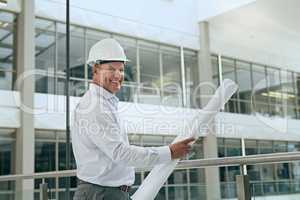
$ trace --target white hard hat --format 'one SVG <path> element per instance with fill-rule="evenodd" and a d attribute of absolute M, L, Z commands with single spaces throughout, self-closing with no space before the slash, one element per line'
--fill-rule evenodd
<path fill-rule="evenodd" d="M 88 56 L 87 64 L 91 65 L 95 63 L 98 63 L 110 61 L 119 61 L 124 62 L 129 61 L 126 57 L 126 56 L 123 49 L 119 43 L 114 39 L 110 38 L 106 38 L 98 42 L 92 46 L 89 52 L 89 58 Z"/>

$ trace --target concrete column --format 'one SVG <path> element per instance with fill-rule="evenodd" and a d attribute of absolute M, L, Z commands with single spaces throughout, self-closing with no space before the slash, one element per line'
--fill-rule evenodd
<path fill-rule="evenodd" d="M 200 43 L 200 50 L 198 53 L 198 60 L 199 76 L 200 84 L 203 84 L 200 89 L 201 95 L 200 102 L 201 100 L 201 107 L 206 105 L 210 97 L 214 91 L 213 83 L 213 79 L 212 66 L 210 56 L 209 28 L 209 23 L 204 21 L 199 23 Z M 209 167 L 205 169 L 205 178 L 207 187 L 206 190 L 207 200 L 217 200 L 221 199 L 220 191 L 219 172 L 218 167 Z M 214 133 L 212 126 L 209 131 L 210 133 L 203 139 L 204 151 L 204 158 L 214 158 L 218 157 L 217 138 Z"/>
<path fill-rule="evenodd" d="M 18 17 L 17 24 L 17 50 L 16 54 L 17 64 L 17 80 L 20 82 L 16 84 L 16 88 L 19 92 L 21 105 L 20 110 L 20 128 L 17 129 L 16 138 L 16 164 L 15 168 L 17 174 L 30 174 L 34 173 L 34 117 L 30 109 L 32 110 L 34 103 L 34 85 L 35 77 L 32 73 L 35 64 L 34 47 L 35 49 L 34 28 L 34 18 L 35 20 L 34 12 L 34 0 L 22 0 L 21 11 Z M 16 199 L 20 199 L 24 200 L 33 199 L 33 191 L 34 187 L 33 180 L 21 180 L 16 182 Z"/>

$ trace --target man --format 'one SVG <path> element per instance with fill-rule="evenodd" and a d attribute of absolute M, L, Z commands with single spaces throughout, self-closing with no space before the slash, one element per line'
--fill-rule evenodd
<path fill-rule="evenodd" d="M 74 115 L 72 129 L 72 144 L 77 166 L 78 187 L 74 197 L 77 200 L 88 200 L 92 199 L 103 200 L 125 200 L 130 199 L 128 191 L 130 185 L 134 184 L 134 167 L 149 167 L 182 157 L 188 153 L 190 149 L 189 143 L 193 141 L 193 138 L 189 138 L 183 141 L 167 146 L 157 147 L 147 147 L 147 148 L 129 145 L 128 137 L 121 125 L 118 113 L 118 100 L 114 93 L 120 90 L 124 77 L 124 64 L 128 61 L 126 57 L 123 49 L 117 41 L 113 39 L 104 39 L 94 45 L 91 49 L 89 55 L 88 64 L 92 66 L 93 78 L 90 88 L 81 99 L 75 110 Z"/>

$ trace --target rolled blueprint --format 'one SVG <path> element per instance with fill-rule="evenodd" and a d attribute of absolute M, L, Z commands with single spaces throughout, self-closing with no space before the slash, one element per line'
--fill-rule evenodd
<path fill-rule="evenodd" d="M 198 138 L 197 132 L 199 132 L 199 127 L 209 124 L 214 118 L 219 111 L 237 90 L 238 86 L 233 81 L 229 79 L 225 79 L 207 104 L 191 122 L 194 123 L 198 123 L 196 125 L 194 124 L 192 129 L 188 129 L 188 133 L 184 133 L 176 137 L 172 143 L 174 143 L 184 139 L 190 137 Z M 149 174 L 135 193 L 130 197 L 134 200 L 153 200 L 157 194 L 164 183 L 173 171 L 178 163 L 179 159 L 176 159 L 164 164 L 157 165 L 153 168 Z"/>

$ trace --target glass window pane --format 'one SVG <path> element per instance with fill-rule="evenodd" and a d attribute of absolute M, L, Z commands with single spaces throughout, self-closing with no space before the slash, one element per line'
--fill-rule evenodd
<path fill-rule="evenodd" d="M 248 102 L 248 99 L 247 101 L 245 100 L 241 100 L 239 101 L 240 107 L 240 113 L 247 114 L 251 114 L 252 112 L 252 108 L 251 97 Z"/>
<path fill-rule="evenodd" d="M 84 65 L 86 61 L 85 54 L 84 31 L 85 30 L 76 26 L 71 26 L 70 29 L 70 77 L 84 78 Z M 57 52 L 58 50 L 57 56 L 58 54 L 57 63 L 58 73 L 61 75 L 65 75 L 66 63 L 66 30 L 65 24 L 57 23 Z"/>
<path fill-rule="evenodd" d="M 276 164 L 277 171 L 277 175 L 278 179 L 289 179 L 290 175 L 289 174 L 289 164 L 287 163 L 280 163 Z"/>
<path fill-rule="evenodd" d="M 142 139 L 142 146 L 160 146 L 164 145 L 163 137 L 162 136 L 148 135 L 143 135 L 141 139 Z"/>
<path fill-rule="evenodd" d="M 187 182 L 187 170 L 183 169 L 185 170 L 177 170 L 173 171 L 173 173 L 169 176 L 168 181 L 169 186 L 171 184 L 186 184 Z"/>
<path fill-rule="evenodd" d="M 14 19 L 15 18 L 13 14 L 9 12 L 0 12 L 0 19 L 1 19 L 5 22 L 12 22 Z"/>
<path fill-rule="evenodd" d="M 297 142 L 288 142 L 288 151 L 291 152 L 296 151 L 300 151 L 300 144 Z"/>
<path fill-rule="evenodd" d="M 35 29 L 35 64 L 37 69 L 50 70 L 54 71 L 55 65 L 55 24 L 54 22 L 38 18 L 37 20 L 36 18 Z"/>
<path fill-rule="evenodd" d="M 219 86 L 219 81 L 220 83 L 219 76 L 219 67 L 218 56 L 214 55 L 212 56 L 211 57 L 212 66 L 213 78 L 213 82 L 216 88 Z"/>
<path fill-rule="evenodd" d="M 130 144 L 133 145 L 141 146 L 141 136 L 137 134 L 129 134 L 128 136 Z"/>
<path fill-rule="evenodd" d="M 201 183 L 205 184 L 205 173 L 204 169 L 200 169 L 199 167 L 199 169 L 195 168 L 196 169 L 190 169 L 189 172 L 190 179 L 190 183 Z"/>
<path fill-rule="evenodd" d="M 77 27 L 72 27 L 71 25 L 70 30 L 70 76 L 73 77 L 80 78 L 84 78 L 85 76 L 85 62 L 86 64 L 85 51 L 84 33 L 84 29 Z"/>
<path fill-rule="evenodd" d="M 170 106 L 182 106 L 182 94 L 181 73 L 181 65 L 180 52 L 178 48 L 165 47 L 161 47 L 162 58 L 163 74 L 163 97 L 162 104 Z"/>
<path fill-rule="evenodd" d="M 168 189 L 168 195 L 169 199 L 188 200 L 188 187 L 186 186 L 171 186 L 167 187 Z"/>
<path fill-rule="evenodd" d="M 293 73 L 294 77 L 295 85 L 296 101 L 296 103 L 299 107 L 300 103 L 300 73 Z M 300 117 L 300 110 L 298 107 L 297 112 L 297 119 L 299 119 Z"/>
<path fill-rule="evenodd" d="M 292 164 L 291 171 L 291 176 L 294 178 L 292 179 L 299 180 L 300 180 L 300 162 L 299 161 L 291 163 Z M 300 191 L 300 185 L 295 186 L 299 189 L 296 191 Z"/>
<path fill-rule="evenodd" d="M 272 142 L 273 141 L 258 141 L 259 154 L 262 154 L 273 153 Z"/>
<path fill-rule="evenodd" d="M 219 138 L 217 139 L 218 143 L 218 157 L 225 157 L 226 155 L 225 154 L 225 150 L 224 139 L 223 138 Z"/>
<path fill-rule="evenodd" d="M 70 94 L 72 96 L 83 96 L 86 91 L 85 82 L 82 80 L 73 80 L 71 79 L 69 84 Z"/>
<path fill-rule="evenodd" d="M 295 81 L 294 79 L 293 72 L 285 71 L 282 70 L 281 73 L 281 84 L 283 96 L 283 99 L 287 105 L 291 106 L 295 106 L 295 99 L 296 95 L 295 87 L 296 85 L 294 81 Z"/>
<path fill-rule="evenodd" d="M 133 185 L 140 185 L 142 182 L 141 178 L 142 180 L 142 177 L 141 172 L 136 172 L 135 175 L 135 181 Z"/>
<path fill-rule="evenodd" d="M 45 93 L 54 94 L 55 92 L 55 86 L 54 81 L 55 81 L 54 77 L 52 77 L 45 72 L 45 73 L 36 74 L 35 77 L 35 91 L 39 93 Z"/>
<path fill-rule="evenodd" d="M 78 80 L 70 79 L 69 86 L 69 94 L 72 96 L 83 96 L 83 95 L 86 91 L 87 90 L 85 86 L 85 81 L 83 80 Z M 57 94 L 61 95 L 65 95 L 65 85 L 66 79 L 64 78 L 59 77 L 57 80 Z"/>
<path fill-rule="evenodd" d="M 236 177 L 236 175 L 240 175 L 240 166 L 229 166 L 228 169 L 228 181 L 232 182 L 235 181 Z"/>
<path fill-rule="evenodd" d="M 197 96 L 199 95 L 193 95 L 193 94 L 197 87 L 199 83 L 198 66 L 197 52 L 195 51 L 184 50 L 184 61 L 185 73 L 186 89 L 187 103 L 187 107 L 198 108 L 200 107 L 200 101 L 198 97 Z"/>
<path fill-rule="evenodd" d="M 55 143 L 53 142 L 41 142 L 37 141 L 35 144 L 35 172 L 41 172 L 50 171 L 54 171 L 55 169 Z"/>
<path fill-rule="evenodd" d="M 287 152 L 287 143 L 283 141 L 274 141 L 274 152 Z"/>
<path fill-rule="evenodd" d="M 59 178 L 59 188 L 64 188 L 66 187 L 66 183 L 67 179 L 66 177 L 63 177 Z M 68 178 L 70 178 L 71 189 L 72 188 L 76 188 L 77 186 L 77 177 L 73 176 Z"/>
<path fill-rule="evenodd" d="M 253 86 L 253 90 L 254 94 L 253 99 L 255 104 L 260 103 L 258 102 L 266 103 L 268 102 L 267 87 L 267 83 L 266 79 L 265 70 L 264 66 L 253 64 L 252 67 Z M 253 107 L 256 108 L 256 107 L 257 106 Z M 257 112 L 257 109 L 256 110 Z"/>
<path fill-rule="evenodd" d="M 66 143 L 64 143 L 60 142 L 58 148 L 58 161 L 59 169 L 57 170 L 65 170 L 66 168 Z M 70 159 L 70 169 L 76 169 L 76 165 L 74 156 L 73 154 L 72 145 L 70 145 L 70 150 L 71 154 Z"/>
<path fill-rule="evenodd" d="M 207 199 L 206 196 L 206 185 L 204 184 L 200 184 L 202 185 L 197 185 L 193 186 L 195 185 L 190 186 L 191 200 Z"/>
<path fill-rule="evenodd" d="M 0 24 L 1 22 L 0 31 L 0 70 L 2 69 L 9 70 L 13 70 L 13 62 L 12 62 L 14 58 L 14 44 L 13 38 L 15 35 L 15 25 L 14 21 L 15 15 L 11 13 L 0 11 Z"/>
<path fill-rule="evenodd" d="M 9 90 L 11 90 L 13 87 L 13 77 L 15 74 L 15 73 L 7 71 L 1 71 L 0 69 L 0 89 Z"/>
<path fill-rule="evenodd" d="M 295 87 L 296 86 L 293 73 L 288 71 L 283 71 L 282 69 L 281 74 L 281 79 L 282 93 L 283 109 L 284 113 L 284 117 L 292 118 L 296 119 L 297 117 L 296 100 L 297 102 Z"/>
<path fill-rule="evenodd" d="M 66 29 L 65 24 L 59 23 L 56 24 L 57 28 L 57 42 L 56 40 L 57 48 L 57 69 L 59 74 L 65 74 L 66 62 Z"/>
<path fill-rule="evenodd" d="M 223 182 L 225 183 L 221 183 L 221 197 L 225 199 L 231 198 L 235 198 L 237 196 L 236 191 L 236 183 L 234 182 Z"/>
<path fill-rule="evenodd" d="M 239 86 L 239 98 L 243 100 L 249 100 L 251 96 L 252 85 L 251 80 L 250 67 L 250 63 L 242 62 L 243 61 L 238 61 L 236 62 L 237 74 L 237 82 Z"/>
<path fill-rule="evenodd" d="M 56 94 L 57 93 L 59 95 L 65 95 L 65 85 L 66 79 L 64 78 L 58 77 L 57 80 L 57 84 L 56 82 L 57 88 Z"/>
<path fill-rule="evenodd" d="M 272 164 L 265 164 L 261 165 L 262 169 L 262 180 L 266 180 L 271 181 L 269 180 L 274 180 L 274 165 Z"/>
<path fill-rule="evenodd" d="M 141 84 L 139 94 L 139 102 L 144 103 L 156 104 L 160 104 L 160 88 L 161 88 L 159 60 L 159 52 L 158 45 L 155 45 L 147 43 L 140 43 L 139 46 L 140 68 L 141 75 L 140 80 L 141 78 Z"/>
<path fill-rule="evenodd" d="M 295 92 L 297 96 L 298 99 L 300 99 L 300 73 L 293 72 L 295 73 L 293 73 L 295 84 Z"/>
<path fill-rule="evenodd" d="M 222 61 L 222 74 L 223 80 L 226 79 L 230 79 L 234 81 L 236 81 L 235 66 L 235 62 L 233 59 L 225 58 L 223 56 Z M 235 94 L 231 97 L 231 101 L 230 101 L 225 105 L 226 107 L 226 111 L 237 113 L 238 113 L 238 106 L 237 95 Z"/>
<path fill-rule="evenodd" d="M 119 99 L 120 101 L 131 102 L 135 102 L 135 101 L 137 97 L 137 93 L 138 89 L 136 84 L 132 84 L 128 82 L 123 82 L 121 89 L 116 93 L 116 95 Z"/>
<path fill-rule="evenodd" d="M 267 68 L 267 72 L 268 90 L 269 88 L 268 94 L 270 101 L 270 103 L 275 104 L 281 104 L 282 102 L 282 94 L 280 78 L 280 71 L 277 69 L 272 68 L 268 67 Z"/>
<path fill-rule="evenodd" d="M 258 153 L 257 149 L 257 145 L 256 140 L 245 140 L 245 151 L 246 155 L 253 155 Z"/>
<path fill-rule="evenodd" d="M 226 167 L 219 167 L 219 172 L 220 180 L 221 182 L 225 182 L 227 180 L 226 173 Z"/>
<path fill-rule="evenodd" d="M 247 165 L 247 175 L 248 175 L 250 180 L 257 181 L 261 179 L 260 176 L 260 169 L 259 165 Z"/>
<path fill-rule="evenodd" d="M 269 104 L 267 102 L 263 103 L 254 102 L 254 104 L 252 104 L 253 108 L 252 112 L 257 113 L 259 113 L 266 116 L 269 116 Z"/>
<path fill-rule="evenodd" d="M 160 88 L 160 77 L 159 58 L 159 49 L 158 45 L 151 44 L 147 43 L 140 43 L 139 48 L 140 57 L 141 77 L 141 82 L 145 84 L 143 85 L 153 86 L 153 85 L 159 88 Z"/>
<path fill-rule="evenodd" d="M 12 90 L 13 88 L 13 82 L 15 74 L 15 73 L 12 72 L 15 70 L 14 62 L 15 56 L 14 40 L 16 28 L 16 26 L 14 22 L 15 18 L 15 14 L 10 13 L 8 12 L 0 11 L 0 25 L 1 23 L 0 30 L 0 89 L 8 90 Z"/>
<path fill-rule="evenodd" d="M 228 79 L 230 79 L 234 81 L 236 80 L 235 71 L 235 66 L 234 61 L 233 59 L 225 58 L 223 56 L 222 61 L 222 72 L 223 80 L 227 78 Z"/>
<path fill-rule="evenodd" d="M 0 169 L 0 175 L 7 175 L 12 174 L 12 173 L 13 165 L 12 167 L 13 159 L 13 149 L 14 141 L 11 139 L 0 136 L 0 164 L 1 162 Z M 1 187 L 6 183 L 2 182 Z"/>
<path fill-rule="evenodd" d="M 241 156 L 241 143 L 240 139 L 225 139 L 226 156 L 228 157 L 235 156 Z"/>
<path fill-rule="evenodd" d="M 261 165 L 262 171 L 263 189 L 265 194 L 272 194 L 276 191 L 274 179 L 274 165 L 272 164 L 263 164 L 265 165 Z"/>

